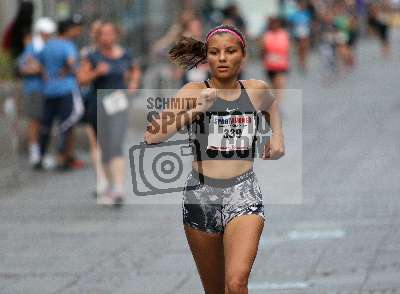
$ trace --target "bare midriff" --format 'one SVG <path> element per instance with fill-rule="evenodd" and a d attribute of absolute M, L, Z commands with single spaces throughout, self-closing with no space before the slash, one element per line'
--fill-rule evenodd
<path fill-rule="evenodd" d="M 206 160 L 202 161 L 193 161 L 192 164 L 193 169 L 202 174 L 208 177 L 219 179 L 227 179 L 235 177 L 240 175 L 251 169 L 253 166 L 253 161 L 247 160 Z"/>

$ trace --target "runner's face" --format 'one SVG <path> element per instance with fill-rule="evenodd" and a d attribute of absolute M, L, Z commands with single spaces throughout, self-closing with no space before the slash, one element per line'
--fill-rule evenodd
<path fill-rule="evenodd" d="M 99 43 L 104 47 L 109 47 L 113 46 L 116 42 L 117 38 L 117 33 L 116 35 L 115 29 L 112 25 L 106 24 L 102 26 L 99 32 Z"/>
<path fill-rule="evenodd" d="M 244 59 L 244 54 L 240 45 L 239 41 L 236 37 L 229 33 L 224 33 L 222 34 L 217 34 L 211 37 L 208 42 L 207 59 L 212 75 L 217 78 L 224 79 L 231 78 L 238 75 L 241 66 Z"/>

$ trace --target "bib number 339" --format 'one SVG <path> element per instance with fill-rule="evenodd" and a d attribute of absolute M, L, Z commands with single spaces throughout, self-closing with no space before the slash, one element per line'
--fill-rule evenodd
<path fill-rule="evenodd" d="M 219 150 L 240 150 L 247 149 L 251 146 L 256 129 L 255 124 L 254 117 L 250 115 L 239 115 L 217 116 L 212 115 L 210 122 L 210 129 L 208 139 L 208 149 Z"/>
<path fill-rule="evenodd" d="M 236 129 L 232 128 L 230 129 L 224 129 L 223 131 L 224 133 L 223 138 L 226 139 L 240 138 L 241 137 L 243 132 L 242 129 Z"/>

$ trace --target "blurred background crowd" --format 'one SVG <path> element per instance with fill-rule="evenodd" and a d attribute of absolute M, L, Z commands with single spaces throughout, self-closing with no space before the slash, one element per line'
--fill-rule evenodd
<path fill-rule="evenodd" d="M 63 1 L 37 0 L 33 1 L 1 1 L 0 6 L 1 51 L 0 56 L 0 101 L 4 106 L 1 116 L 18 117 L 11 126 L 13 132 L 9 141 L 20 149 L 21 142 L 26 142 L 30 164 L 34 170 L 53 169 L 65 171 L 83 168 L 86 163 L 77 157 L 75 128 L 84 129 L 97 179 L 96 194 L 113 195 L 108 198 L 119 202 L 124 195 L 124 163 L 121 148 L 127 125 L 128 113 L 123 106 L 128 96 L 134 98 L 140 88 L 177 88 L 190 81 L 202 81 L 208 78 L 208 69 L 206 64 L 185 72 L 171 64 L 167 57 L 170 46 L 182 35 L 202 40 L 209 29 L 223 23 L 233 24 L 245 33 L 249 46 L 249 60 L 256 60 L 265 71 L 265 79 L 271 83 L 279 99 L 283 99 L 280 90 L 286 88 L 288 75 L 294 72 L 306 75 L 321 74 L 321 69 L 315 74 L 309 64 L 309 54 L 319 54 L 323 69 L 323 82 L 328 84 L 339 76 L 344 76 L 357 66 L 357 48 L 360 39 L 369 38 L 376 40 L 382 51 L 376 58 L 390 59 L 393 54 L 391 50 L 391 29 L 400 23 L 400 0 L 281 0 L 269 1 L 253 0 L 249 1 L 205 0 L 200 1 L 180 0 L 155 0 L 89 1 L 75 0 Z M 98 96 L 120 102 L 121 109 L 104 109 L 105 113 L 101 122 L 97 120 Z M 53 123 L 58 119 L 56 156 L 48 156 L 47 151 L 51 141 Z M 98 94 L 97 89 L 112 89 L 110 93 Z M 101 127 L 105 135 L 97 138 L 97 130 Z M 250 77 L 245 66 L 241 77 Z M 127 89 L 127 93 L 120 93 L 117 89 Z M 28 121 L 22 127 L 21 120 Z"/>

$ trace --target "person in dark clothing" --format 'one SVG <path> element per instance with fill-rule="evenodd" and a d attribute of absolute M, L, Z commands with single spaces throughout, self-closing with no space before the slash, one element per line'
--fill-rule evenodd
<path fill-rule="evenodd" d="M 43 94 L 45 98 L 40 138 L 41 160 L 36 167 L 42 169 L 42 161 L 47 151 L 50 138 L 50 133 L 53 122 L 56 118 L 59 120 L 60 142 L 58 149 L 58 169 L 65 170 L 81 166 L 81 162 L 76 160 L 73 155 L 74 146 L 73 133 L 73 128 L 83 114 L 83 106 L 77 81 L 75 76 L 77 68 L 79 55 L 76 47 L 72 40 L 79 36 L 81 21 L 72 18 L 60 22 L 58 26 L 59 37 L 48 40 L 39 57 L 42 68 L 44 81 Z"/>
<path fill-rule="evenodd" d="M 121 47 L 118 43 L 119 29 L 112 23 L 106 22 L 101 25 L 99 30 L 98 41 L 98 47 L 85 58 L 82 61 L 78 76 L 80 83 L 84 85 L 92 84 L 92 94 L 88 101 L 88 123 L 94 131 L 97 138 L 99 151 L 98 152 L 101 156 L 102 165 L 105 170 L 106 179 L 108 186 L 99 200 L 99 204 L 114 204 L 121 203 L 125 197 L 124 180 L 124 170 L 125 162 L 123 156 L 123 143 L 128 123 L 128 109 L 129 103 L 126 91 L 127 88 L 131 95 L 138 89 L 140 78 L 140 70 L 129 51 Z M 103 88 L 105 90 L 96 91 Z M 95 165 L 100 166 L 97 162 Z"/>
<path fill-rule="evenodd" d="M 3 49 L 9 51 L 13 59 L 18 58 L 24 49 L 24 39 L 27 34 L 31 32 L 31 29 L 33 22 L 34 4 L 30 1 L 22 1 L 19 6 L 17 13 L 14 19 L 8 26 L 5 31 L 2 44 Z"/>

